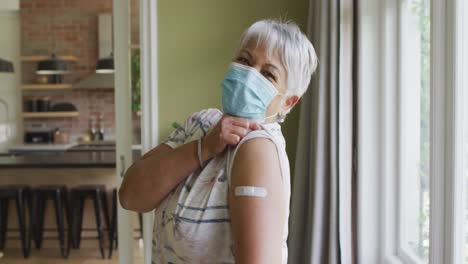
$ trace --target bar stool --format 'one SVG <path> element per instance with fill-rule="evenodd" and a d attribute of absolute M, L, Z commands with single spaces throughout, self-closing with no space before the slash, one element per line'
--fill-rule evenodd
<path fill-rule="evenodd" d="M 20 234 L 21 245 L 23 253 L 24 258 L 29 257 L 30 249 L 31 234 L 31 230 L 29 230 L 29 235 L 26 235 L 26 208 L 30 209 L 29 210 L 29 221 L 31 226 L 32 220 L 32 209 L 30 199 L 30 190 L 29 186 L 25 185 L 9 185 L 5 186 L 0 186 L 0 249 L 4 249 L 7 236 L 8 217 L 9 201 L 11 200 L 15 200 L 17 209 L 18 221 L 19 228 Z M 24 204 L 27 203 L 28 207 Z"/>
<path fill-rule="evenodd" d="M 117 190 L 113 188 L 112 197 L 112 205 L 111 218 L 109 232 L 109 251 L 108 258 L 110 259 L 112 255 L 112 252 L 114 248 L 114 241 L 115 243 L 115 248 L 119 247 L 118 246 L 117 233 Z"/>
<path fill-rule="evenodd" d="M 101 222 L 101 212 L 104 212 L 104 218 L 107 229 L 110 226 L 108 212 L 106 190 L 104 185 L 81 185 L 71 189 L 71 198 L 72 206 L 71 219 L 73 219 L 72 224 L 73 235 L 71 241 L 73 248 L 80 248 L 83 217 L 84 205 L 85 199 L 89 199 L 93 200 L 95 213 L 96 223 L 100 250 L 102 258 L 105 258 L 104 253 L 104 239 L 103 228 Z"/>
<path fill-rule="evenodd" d="M 69 237 L 70 235 L 70 227 L 69 204 L 67 187 L 64 185 L 47 185 L 33 188 L 32 190 L 33 214 L 37 220 L 36 228 L 34 228 L 34 240 L 37 249 L 40 249 L 42 245 L 44 228 L 44 223 L 46 204 L 47 200 L 52 200 L 55 208 L 56 222 L 60 249 L 62 257 L 67 258 L 69 251 L 69 245 L 66 245 L 65 240 L 65 214 L 68 222 Z"/>

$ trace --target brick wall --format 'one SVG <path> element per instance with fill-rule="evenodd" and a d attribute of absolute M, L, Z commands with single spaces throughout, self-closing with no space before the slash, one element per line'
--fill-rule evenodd
<path fill-rule="evenodd" d="M 46 122 L 50 128 L 59 128 L 73 135 L 73 139 L 79 137 L 88 132 L 89 126 L 89 121 L 92 115 L 96 118 L 101 114 L 104 116 L 103 122 L 107 132 L 110 137 L 114 132 L 114 91 L 107 89 L 75 89 L 77 90 L 62 92 L 29 92 L 27 93 L 23 92 L 23 97 L 25 100 L 30 96 L 39 97 L 45 96 L 51 99 L 52 104 L 55 102 L 70 102 L 74 104 L 80 113 L 80 117 L 70 118 L 36 119 L 25 119 L 24 123 L 26 128 L 27 125 L 33 122 Z"/>
<path fill-rule="evenodd" d="M 112 0 L 21 0 L 20 6 L 21 30 L 21 55 L 48 55 L 52 53 L 74 55 L 80 59 L 72 64 L 72 73 L 63 77 L 65 83 L 74 83 L 95 72 L 96 62 L 98 58 L 98 36 L 97 27 L 99 13 L 112 13 Z M 80 116 L 76 118 L 44 119 L 25 120 L 25 127 L 32 122 L 46 122 L 52 128 L 59 127 L 70 133 L 74 139 L 87 132 L 91 115 L 103 114 L 105 128 L 112 134 L 114 130 L 114 90 L 92 89 L 77 89 L 72 91 L 28 92 L 23 92 L 24 98 L 28 96 L 46 96 L 50 98 L 52 104 L 56 102 L 69 102 L 75 105 L 78 109 Z M 37 63 L 22 63 L 22 83 L 35 83 L 37 76 L 35 72 Z M 132 0 L 132 43 L 138 43 L 139 32 L 138 27 L 138 0 Z"/>

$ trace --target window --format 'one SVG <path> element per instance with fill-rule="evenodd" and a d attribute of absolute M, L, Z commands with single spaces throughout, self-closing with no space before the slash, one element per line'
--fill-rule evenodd
<path fill-rule="evenodd" d="M 381 0 L 378 5 L 373 0 L 361 0 L 359 13 L 358 98 L 357 196 L 358 217 L 358 263 L 437 263 L 468 263 L 468 0 Z"/>
<path fill-rule="evenodd" d="M 400 153 L 399 157 L 400 167 L 400 202 L 399 206 L 400 214 L 399 232 L 400 236 L 401 253 L 407 258 L 417 262 L 428 262 L 429 244 L 430 194 L 429 166 L 430 148 L 430 0 L 402 0 L 400 4 L 400 83 L 399 87 L 400 111 Z"/>

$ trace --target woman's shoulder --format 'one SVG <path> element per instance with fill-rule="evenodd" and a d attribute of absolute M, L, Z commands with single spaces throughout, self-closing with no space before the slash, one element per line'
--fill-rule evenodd
<path fill-rule="evenodd" d="M 284 145 L 284 138 L 282 134 L 281 127 L 278 123 L 271 123 L 269 124 L 262 124 L 260 125 L 261 129 L 259 130 L 255 130 L 248 133 L 241 141 L 239 145 L 247 141 L 258 139 L 267 139 L 272 142 L 276 145 Z M 259 140 L 262 141 L 264 140 Z"/>
<path fill-rule="evenodd" d="M 235 147 L 230 149 L 228 153 L 227 164 L 227 173 L 228 183 L 230 186 L 234 164 L 241 167 L 257 168 L 259 170 L 265 167 L 271 167 L 276 161 L 281 160 L 280 154 L 278 150 L 278 143 L 274 136 L 262 129 L 249 132 Z"/>
<path fill-rule="evenodd" d="M 261 124 L 261 129 L 251 131 L 244 137 L 240 141 L 233 150 L 235 156 L 242 146 L 248 152 L 258 150 L 266 154 L 266 152 L 271 151 L 276 154 L 277 150 L 284 146 L 284 144 L 281 132 L 281 127 L 277 124 Z"/>

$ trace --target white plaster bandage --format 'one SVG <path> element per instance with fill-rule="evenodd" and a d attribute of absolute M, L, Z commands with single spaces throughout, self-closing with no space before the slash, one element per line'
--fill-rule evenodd
<path fill-rule="evenodd" d="M 248 196 L 261 197 L 263 198 L 267 196 L 267 191 L 266 189 L 262 187 L 248 186 L 239 186 L 235 188 L 235 196 Z"/>

